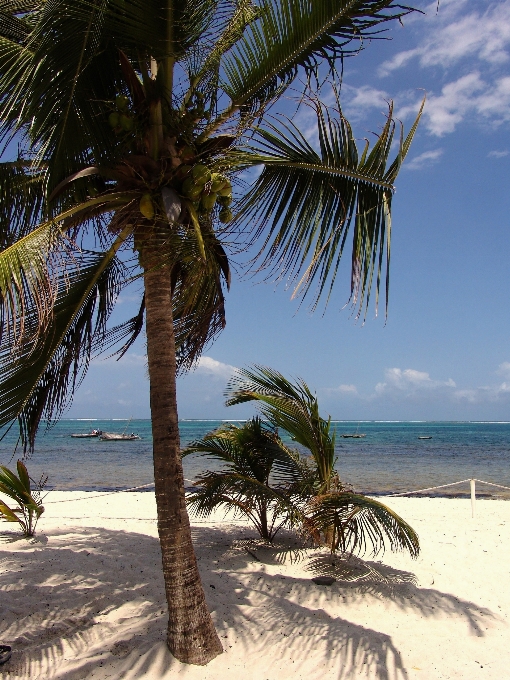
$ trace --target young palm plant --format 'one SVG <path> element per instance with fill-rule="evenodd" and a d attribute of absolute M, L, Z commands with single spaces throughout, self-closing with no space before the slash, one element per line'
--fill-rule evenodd
<path fill-rule="evenodd" d="M 9 522 L 15 522 L 19 524 L 25 536 L 30 537 L 34 535 L 38 520 L 44 511 L 40 498 L 41 487 L 33 492 L 27 469 L 23 462 L 17 460 L 17 475 L 5 466 L 0 466 L 0 493 L 5 495 L 16 503 L 17 507 L 11 509 L 5 502 L 0 499 L 0 519 Z"/>
<path fill-rule="evenodd" d="M 188 507 L 199 516 L 207 516 L 219 506 L 247 517 L 254 526 L 262 539 L 272 542 L 279 530 L 286 525 L 292 525 L 297 510 L 293 503 L 293 490 L 306 474 L 307 469 L 296 454 L 288 449 L 279 438 L 275 428 L 255 417 L 241 426 L 231 424 L 225 425 L 189 445 L 183 452 L 183 456 L 194 454 L 203 455 L 221 464 L 221 469 L 200 474 L 195 483 L 196 488 L 187 498 Z"/>
<path fill-rule="evenodd" d="M 338 82 L 335 66 L 363 38 L 377 34 L 380 26 L 411 11 L 390 0 L 59 0 L 4 0 L 0 9 L 0 137 L 18 146 L 17 158 L 0 164 L 0 426 L 18 421 L 25 446 L 32 449 L 41 418 L 51 424 L 65 409 L 93 354 L 119 343 L 122 356 L 145 326 L 147 348 L 158 525 L 169 614 L 167 639 L 170 650 L 181 661 L 204 664 L 222 651 L 208 611 L 193 550 L 184 494 L 175 385 L 176 373 L 192 366 L 204 347 L 225 326 L 224 290 L 231 282 L 226 244 L 239 229 L 255 244 L 256 268 L 276 266 L 281 277 L 293 273 L 302 296 L 317 282 L 318 295 L 331 288 L 349 230 L 353 230 L 352 300 L 366 309 L 373 279 L 378 292 L 381 270 L 388 264 L 393 186 L 416 129 L 417 120 L 406 137 L 401 133 L 394 160 L 389 160 L 396 127 L 390 114 L 374 146 L 359 152 L 350 127 L 338 108 L 331 112 L 317 103 L 317 149 L 286 118 L 267 119 L 267 112 L 291 85 L 300 101 L 327 68 L 333 81 Z M 106 325 L 120 289 L 138 277 L 142 285 L 139 314 L 112 329 Z M 263 169 L 253 187 L 233 193 L 238 175 L 254 165 Z"/>
<path fill-rule="evenodd" d="M 419 541 L 416 532 L 400 517 L 384 504 L 360 494 L 353 493 L 343 485 L 336 471 L 335 434 L 331 429 L 331 418 L 323 419 L 319 414 L 318 400 L 303 380 L 299 379 L 293 384 L 278 372 L 267 367 L 257 366 L 252 369 L 242 369 L 232 378 L 227 387 L 227 405 L 256 401 L 263 416 L 276 427 L 287 431 L 293 440 L 309 451 L 316 468 L 316 485 L 304 485 L 301 489 L 301 522 L 303 530 L 317 542 L 326 543 L 332 551 L 361 553 L 370 549 L 374 555 L 384 550 L 386 540 L 392 550 L 407 549 L 414 558 L 419 554 Z"/>

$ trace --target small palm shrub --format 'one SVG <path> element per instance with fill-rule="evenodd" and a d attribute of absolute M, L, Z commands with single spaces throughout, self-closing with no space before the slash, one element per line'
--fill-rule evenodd
<path fill-rule="evenodd" d="M 419 540 L 415 531 L 403 519 L 384 504 L 361 494 L 357 494 L 344 484 L 336 472 L 335 437 L 330 418 L 326 420 L 320 416 L 317 397 L 312 393 L 304 381 L 299 379 L 293 384 L 281 374 L 269 368 L 257 366 L 250 370 L 242 369 L 231 380 L 227 388 L 227 405 L 256 401 L 263 416 L 275 427 L 287 431 L 293 440 L 309 451 L 314 473 L 302 478 L 300 483 L 294 482 L 291 496 L 294 518 L 299 517 L 300 529 L 318 544 L 326 545 L 333 551 L 364 553 L 369 549 L 375 555 L 383 551 L 387 540 L 392 550 L 407 550 L 415 558 L 419 552 Z"/>
<path fill-rule="evenodd" d="M 279 437 L 275 428 L 269 423 L 264 423 L 258 416 L 239 426 L 231 424 L 225 425 L 191 444 L 183 451 L 183 456 L 199 453 L 222 464 L 219 471 L 208 471 L 198 477 L 194 490 L 187 498 L 188 507 L 198 516 L 207 516 L 218 506 L 247 517 L 262 538 L 271 542 L 282 527 L 292 525 L 299 513 L 294 497 L 306 476 L 306 467 L 300 459 L 299 455 L 286 447 Z"/>
<path fill-rule="evenodd" d="M 40 495 L 44 481 L 40 482 L 35 490 L 31 490 L 31 481 L 26 467 L 22 461 L 18 460 L 17 465 L 17 475 L 5 466 L 0 466 L 0 493 L 5 495 L 17 503 L 17 507 L 11 509 L 4 501 L 0 500 L 0 518 L 8 522 L 16 522 L 20 525 L 24 535 L 29 537 L 34 535 L 37 523 L 44 510 L 41 500 Z"/>

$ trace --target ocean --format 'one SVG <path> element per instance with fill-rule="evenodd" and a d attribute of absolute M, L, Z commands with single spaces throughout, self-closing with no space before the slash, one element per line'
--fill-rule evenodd
<path fill-rule="evenodd" d="M 334 423 L 337 432 L 337 468 L 342 479 L 359 492 L 378 495 L 411 491 L 473 478 L 510 487 L 510 422 L 358 422 L 338 421 Z M 79 420 L 63 419 L 52 428 L 38 435 L 35 452 L 26 463 L 31 477 L 37 480 L 43 475 L 49 477 L 45 489 L 95 491 L 120 490 L 149 484 L 153 479 L 151 450 L 152 442 L 150 420 Z M 181 442 L 183 446 L 220 426 L 222 421 L 189 420 L 180 422 Z M 142 438 L 136 441 L 100 441 L 96 439 L 73 439 L 70 434 L 88 432 L 95 428 L 111 432 L 135 432 Z M 0 464 L 13 467 L 19 455 L 13 453 L 17 438 L 13 429 L 0 443 Z M 212 463 L 198 456 L 190 456 L 184 459 L 184 470 L 187 486 Z M 510 499 L 510 492 L 477 484 L 477 495 Z M 430 492 L 425 495 L 443 495 L 468 496 L 468 484 Z M 341 433 L 365 433 L 361 439 L 342 438 Z"/>

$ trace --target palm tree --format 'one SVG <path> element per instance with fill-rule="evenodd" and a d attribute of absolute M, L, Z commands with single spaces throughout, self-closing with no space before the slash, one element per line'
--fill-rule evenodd
<path fill-rule="evenodd" d="M 293 502 L 293 489 L 302 484 L 308 469 L 294 452 L 289 450 L 280 439 L 275 428 L 264 422 L 257 416 L 242 425 L 227 424 L 208 434 L 202 439 L 191 443 L 183 452 L 183 457 L 192 454 L 201 454 L 221 464 L 220 470 L 206 472 L 198 476 L 194 485 L 195 489 L 187 498 L 187 505 L 199 516 L 207 516 L 218 507 L 224 507 L 245 516 L 254 526 L 262 539 L 272 542 L 280 529 L 286 525 L 291 526 L 297 512 Z"/>
<path fill-rule="evenodd" d="M 318 282 L 317 297 L 332 287 L 349 228 L 353 227 L 352 300 L 366 309 L 373 279 L 378 292 L 381 269 L 389 260 L 390 217 L 393 186 L 416 129 L 417 120 L 405 140 L 402 133 L 394 161 L 388 161 L 395 129 L 391 110 L 375 145 L 359 153 L 350 127 L 338 107 L 330 111 L 316 101 L 319 151 L 286 118 L 267 118 L 267 111 L 291 85 L 306 98 L 327 69 L 331 81 L 337 82 L 336 65 L 349 52 L 351 41 L 378 34 L 379 26 L 411 11 L 388 0 L 131 0 L 3 0 L 0 15 L 0 136 L 19 147 L 16 159 L 0 164 L 1 207 L 0 212 L 0 426 L 18 421 L 24 446 L 31 451 L 41 418 L 51 424 L 62 413 L 85 372 L 92 355 L 115 345 L 121 356 L 146 326 L 158 526 L 169 611 L 168 646 L 180 661 L 205 664 L 222 650 L 208 611 L 194 555 L 184 494 L 175 385 L 176 373 L 188 369 L 225 324 L 223 286 L 229 287 L 230 275 L 226 244 L 241 229 L 257 242 L 255 268 L 275 266 L 279 275 L 293 274 L 303 296 Z M 143 283 L 139 314 L 112 329 L 106 325 L 120 289 L 137 278 Z M 253 165 L 264 167 L 258 179 L 246 192 L 238 181 L 233 205 L 232 182 Z"/>
<path fill-rule="evenodd" d="M 331 417 L 326 420 L 320 416 L 317 398 L 301 378 L 293 384 L 278 372 L 267 367 L 257 366 L 252 369 L 241 369 L 231 379 L 226 389 L 227 405 L 256 401 L 262 415 L 275 427 L 283 429 L 290 434 L 292 440 L 308 450 L 315 465 L 315 484 L 310 485 L 308 477 L 301 489 L 301 523 L 304 531 L 319 543 L 324 541 L 332 551 L 365 552 L 370 545 L 373 555 L 383 550 L 387 539 L 392 550 L 407 549 L 414 558 L 419 554 L 419 542 L 417 534 L 404 520 L 384 504 L 347 489 L 336 472 L 335 435 L 331 428 Z"/>

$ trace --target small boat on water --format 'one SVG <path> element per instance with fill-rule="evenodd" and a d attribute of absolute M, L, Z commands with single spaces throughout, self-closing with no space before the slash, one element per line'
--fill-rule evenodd
<path fill-rule="evenodd" d="M 354 433 L 345 433 L 341 435 L 344 438 L 348 438 L 359 439 L 363 438 L 367 435 L 363 433 L 359 433 L 360 421 Z"/>
<path fill-rule="evenodd" d="M 71 437 L 76 438 L 97 438 L 101 436 L 103 434 L 101 430 L 94 429 L 92 432 L 88 433 L 74 433 L 70 435 Z"/>
<path fill-rule="evenodd" d="M 418 436 L 418 439 L 423 440 L 428 440 L 432 439 L 432 436 Z"/>
<path fill-rule="evenodd" d="M 98 437 L 102 441 L 126 441 L 141 440 L 140 436 L 134 433 L 129 434 L 119 433 L 110 433 L 104 432 Z"/>
<path fill-rule="evenodd" d="M 102 432 L 99 438 L 102 441 L 128 441 L 141 440 L 140 436 L 134 433 L 126 434 L 126 431 L 132 420 L 132 416 L 128 422 L 122 433 L 114 433 Z"/>

